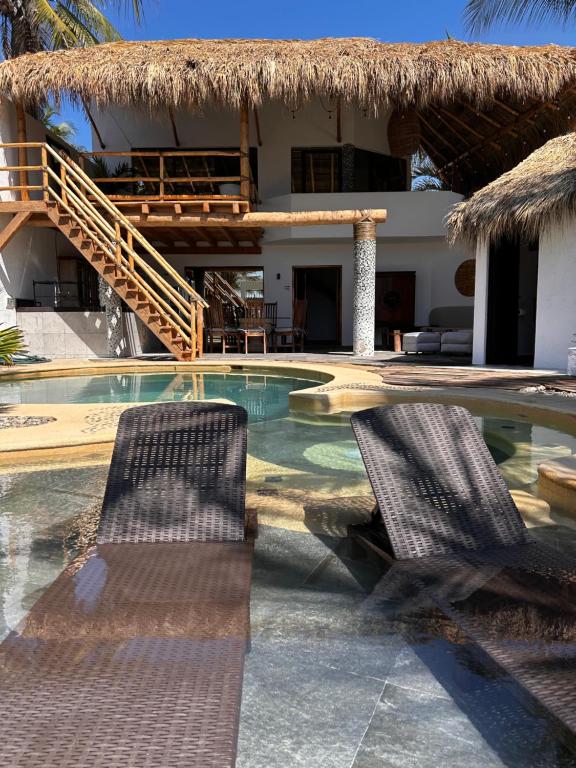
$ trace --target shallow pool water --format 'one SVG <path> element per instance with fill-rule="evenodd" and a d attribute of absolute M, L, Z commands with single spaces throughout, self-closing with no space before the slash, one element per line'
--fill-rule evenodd
<path fill-rule="evenodd" d="M 271 522 L 279 527 L 263 527 L 257 544 L 252 597 L 252 649 L 247 659 L 240 739 L 239 768 L 271 768 L 289 765 L 370 768 L 377 765 L 404 766 L 437 764 L 561 768 L 576 767 L 576 758 L 561 745 L 547 717 L 518 701 L 509 681 L 492 677 L 462 646 L 392 622 L 366 602 L 382 577 L 379 566 L 353 558 L 340 538 L 347 523 L 361 518 L 371 506 L 370 489 L 349 423 L 349 413 L 315 415 L 288 411 L 288 392 L 317 384 L 311 380 L 264 375 L 216 374 L 148 374 L 140 376 L 122 375 L 20 381 L 17 386 L 0 384 L 0 402 L 126 402 L 223 397 L 246 407 L 250 414 L 248 486 L 249 504 L 257 502 L 262 523 Z M 71 460 L 48 469 L 38 465 L 0 469 L 0 637 L 13 628 L 91 534 L 90 526 L 103 494 L 109 458 L 95 453 L 80 465 Z M 576 452 L 576 437 L 524 420 L 477 415 L 477 421 L 510 487 L 533 491 L 539 462 Z M 537 529 L 538 536 L 554 536 L 558 545 L 576 553 L 576 532 L 559 525 Z"/>
<path fill-rule="evenodd" d="M 27 404 L 68 404 L 154 402 L 163 401 L 178 401 L 226 398 L 246 408 L 251 420 L 278 418 L 288 414 L 288 392 L 319 385 L 319 381 L 295 377 L 263 374 L 189 372 L 185 373 L 122 373 L 85 376 L 58 377 L 0 382 L 0 403 Z"/>

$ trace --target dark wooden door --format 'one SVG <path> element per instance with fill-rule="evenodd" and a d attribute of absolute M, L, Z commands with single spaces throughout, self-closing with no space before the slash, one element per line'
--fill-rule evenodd
<path fill-rule="evenodd" d="M 415 316 L 415 295 L 416 273 L 412 271 L 398 271 L 394 272 L 377 272 L 376 277 L 376 326 L 387 327 L 391 330 L 396 329 L 405 330 L 413 328 Z"/>

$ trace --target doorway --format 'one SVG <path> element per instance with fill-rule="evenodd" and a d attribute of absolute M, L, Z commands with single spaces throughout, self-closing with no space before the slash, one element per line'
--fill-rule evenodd
<path fill-rule="evenodd" d="M 340 346 L 341 339 L 341 266 L 316 266 L 314 267 L 293 267 L 293 297 L 295 301 L 303 300 L 307 301 L 306 345 L 321 346 Z"/>
<path fill-rule="evenodd" d="M 492 246 L 489 257 L 487 330 L 486 347 L 486 364 L 492 364 L 533 366 L 535 343 L 538 264 L 538 243 L 529 244 L 505 240 L 496 246 Z"/>

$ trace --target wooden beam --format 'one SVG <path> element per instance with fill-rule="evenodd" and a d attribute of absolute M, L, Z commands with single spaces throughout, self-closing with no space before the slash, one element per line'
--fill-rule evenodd
<path fill-rule="evenodd" d="M 337 143 L 342 143 L 342 130 L 341 99 L 342 98 L 338 97 L 337 102 L 337 110 L 336 108 L 337 117 L 336 121 L 337 127 Z"/>
<path fill-rule="evenodd" d="M 17 142 L 24 145 L 27 141 L 26 114 L 22 102 L 17 102 L 15 106 L 16 111 L 17 129 Z M 25 169 L 19 172 L 20 198 L 23 201 L 27 201 L 30 199 L 28 187 L 29 186 L 28 173 Z M 27 148 L 21 145 L 18 149 L 18 162 L 19 166 L 28 166 L 27 155 Z"/>
<path fill-rule="evenodd" d="M 4 249 L 17 233 L 20 229 L 28 220 L 32 216 L 32 212 L 20 212 L 15 215 L 0 233 L 0 252 Z"/>
<path fill-rule="evenodd" d="M 221 227 L 246 227 L 250 228 L 271 227 L 287 227 L 353 224 L 370 219 L 376 223 L 384 223 L 387 218 L 387 210 L 381 209 L 351 210 L 284 212 L 275 212 L 255 211 L 236 215 L 228 213 L 192 213 L 178 217 L 166 214 L 154 214 L 144 215 L 131 213 L 127 211 L 125 215 L 130 221 L 142 227 Z"/>
<path fill-rule="evenodd" d="M 487 144 L 492 143 L 509 133 L 515 133 L 517 128 L 525 122 L 532 122 L 533 118 L 540 113 L 546 110 L 551 109 L 557 110 L 558 106 L 556 103 L 550 101 L 542 103 L 539 103 L 522 113 L 520 113 L 511 121 L 488 136 L 482 141 L 480 141 L 444 165 L 440 170 L 443 170 L 453 165 L 475 153 L 482 151 Z"/>
<path fill-rule="evenodd" d="M 206 246 L 196 245 L 194 246 L 169 246 L 162 249 L 162 255 L 256 255 L 261 255 L 262 251 L 261 247 L 257 245 L 241 246 L 236 247 L 230 246 Z"/>
<path fill-rule="evenodd" d="M 97 125 L 92 115 L 85 99 L 82 99 L 82 104 L 91 125 L 95 133 L 99 143 L 103 150 L 107 147 L 103 140 Z"/>
<path fill-rule="evenodd" d="M 260 125 L 259 116 L 257 108 L 254 108 L 253 112 L 254 114 L 254 118 L 256 130 L 257 140 L 258 146 L 261 147 L 263 143 L 262 141 Z"/>
<path fill-rule="evenodd" d="M 240 157 L 241 195 L 246 201 L 250 199 L 251 178 L 250 173 L 250 160 L 249 153 L 250 149 L 249 130 L 249 109 L 245 102 L 241 107 L 240 114 Z"/>
<path fill-rule="evenodd" d="M 177 148 L 181 146 L 181 144 L 173 112 L 171 108 L 169 108 L 168 111 L 170 121 L 173 134 L 174 142 Z"/>
<path fill-rule="evenodd" d="M 42 201 L 0 201 L 0 213 L 17 213 L 25 211 L 36 213 L 45 213 L 47 209 L 45 203 Z"/>

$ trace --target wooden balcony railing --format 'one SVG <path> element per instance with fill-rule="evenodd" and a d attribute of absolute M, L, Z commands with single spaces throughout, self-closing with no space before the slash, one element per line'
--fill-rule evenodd
<path fill-rule="evenodd" d="M 246 177 L 241 174 L 241 163 L 242 153 L 238 150 L 136 150 L 132 151 L 113 151 L 85 152 L 80 154 L 80 165 L 110 200 L 121 200 L 144 199 L 152 201 L 194 199 L 218 199 L 257 202 L 257 191 L 252 176 Z"/>

